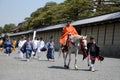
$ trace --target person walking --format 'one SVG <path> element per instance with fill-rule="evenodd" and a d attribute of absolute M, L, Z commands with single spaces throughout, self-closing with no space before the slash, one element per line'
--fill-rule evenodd
<path fill-rule="evenodd" d="M 18 49 L 19 57 L 22 59 L 24 56 L 24 52 L 21 51 L 22 46 L 23 46 L 26 41 L 26 37 L 22 36 L 20 40 L 18 42 Z"/>
<path fill-rule="evenodd" d="M 39 40 L 36 36 L 35 38 L 36 39 L 32 41 L 33 43 L 33 50 L 32 54 L 33 52 L 33 57 L 37 56 L 36 55 L 37 49 L 39 47 L 37 47 Z"/>
<path fill-rule="evenodd" d="M 45 48 L 45 42 L 44 42 L 42 37 L 40 37 L 40 39 L 37 44 L 37 50 L 36 55 L 38 59 L 39 60 L 40 60 L 40 56 L 43 48 Z"/>
<path fill-rule="evenodd" d="M 95 71 L 94 66 L 96 58 L 99 56 L 99 51 L 100 51 L 98 46 L 95 41 L 94 37 L 90 37 L 90 41 L 87 45 L 88 50 L 87 48 L 88 58 L 88 62 L 89 70 L 93 72 Z"/>
<path fill-rule="evenodd" d="M 46 43 L 48 44 L 46 44 L 47 50 L 47 55 L 46 55 L 48 60 L 51 59 L 54 61 L 54 52 L 55 48 L 54 50 L 54 44 L 53 37 L 50 37 L 50 41 Z"/>
<path fill-rule="evenodd" d="M 15 51 L 16 49 L 17 42 L 14 38 L 12 42 L 13 46 L 12 50 Z"/>
<path fill-rule="evenodd" d="M 31 54 L 33 50 L 33 44 L 29 37 L 27 37 L 27 39 L 23 46 L 22 47 L 22 51 L 23 49 L 26 54 L 26 58 L 28 62 L 31 56 Z"/>
<path fill-rule="evenodd" d="M 0 51 L 4 50 L 3 49 L 3 40 L 1 36 L 0 37 Z"/>
<path fill-rule="evenodd" d="M 8 55 L 6 56 L 10 56 L 10 55 L 12 51 L 13 46 L 12 41 L 11 41 L 9 36 L 8 35 L 3 43 L 4 49 L 5 47 L 5 53 Z"/>

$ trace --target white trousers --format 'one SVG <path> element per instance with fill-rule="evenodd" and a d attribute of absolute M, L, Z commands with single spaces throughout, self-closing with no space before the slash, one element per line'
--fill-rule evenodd
<path fill-rule="evenodd" d="M 24 55 L 22 51 L 19 51 L 19 56 L 20 58 L 24 58 Z"/>

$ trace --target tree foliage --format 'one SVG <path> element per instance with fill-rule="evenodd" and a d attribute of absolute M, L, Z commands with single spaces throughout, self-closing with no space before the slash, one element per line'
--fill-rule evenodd
<path fill-rule="evenodd" d="M 115 11 L 120 10 L 120 0 L 107 0 L 106 2 L 102 2 L 102 0 L 99 0 L 98 4 L 95 4 L 96 8 L 96 10 L 95 14 L 101 14 Z M 101 1 L 101 2 L 100 3 L 100 1 Z"/>
<path fill-rule="evenodd" d="M 2 34 L 3 30 L 2 26 L 1 28 L 0 26 L 0 36 Z"/>
<path fill-rule="evenodd" d="M 16 25 L 11 23 L 9 24 L 5 24 L 4 29 L 3 27 L 3 32 L 8 33 L 6 32 L 10 32 L 17 27 L 16 26 Z"/>
<path fill-rule="evenodd" d="M 99 4 L 93 0 L 66 0 L 62 3 L 58 4 L 54 2 L 47 2 L 45 6 L 37 9 L 37 10 L 33 12 L 29 18 L 25 18 L 25 20 L 22 24 L 21 26 L 21 30 L 24 30 L 35 29 L 51 25 L 58 24 L 62 22 L 64 22 L 68 20 L 74 21 L 75 20 L 87 17 L 96 15 L 105 13 L 113 11 L 120 10 L 120 1 L 118 0 L 107 0 L 111 3 L 109 4 L 108 4 L 101 2 L 101 4 Z M 96 11 L 93 10 L 97 9 L 96 10 Z M 98 0 L 101 1 L 103 0 Z"/>

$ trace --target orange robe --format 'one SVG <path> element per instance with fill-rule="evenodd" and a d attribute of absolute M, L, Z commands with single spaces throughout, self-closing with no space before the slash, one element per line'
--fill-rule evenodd
<path fill-rule="evenodd" d="M 69 33 L 71 33 L 73 35 L 78 35 L 77 31 L 76 30 L 73 26 L 69 25 L 71 26 L 67 26 L 63 27 L 62 34 L 59 41 L 62 45 L 67 38 Z"/>
<path fill-rule="evenodd" d="M 17 44 L 16 40 L 12 40 L 14 41 L 12 42 L 13 44 L 13 48 L 11 49 L 15 51 L 16 49 L 16 44 Z"/>
<path fill-rule="evenodd" d="M 4 40 L 0 39 L 0 51 L 3 50 L 2 45 L 3 41 Z"/>

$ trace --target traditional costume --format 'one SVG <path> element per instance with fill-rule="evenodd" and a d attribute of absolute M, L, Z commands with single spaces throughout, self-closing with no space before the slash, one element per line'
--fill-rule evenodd
<path fill-rule="evenodd" d="M 59 41 L 62 45 L 66 45 L 66 41 L 68 37 L 69 34 L 74 35 L 78 35 L 77 31 L 76 30 L 73 26 L 69 25 L 65 25 L 67 26 L 63 27 L 62 34 L 60 38 L 60 41 Z"/>

